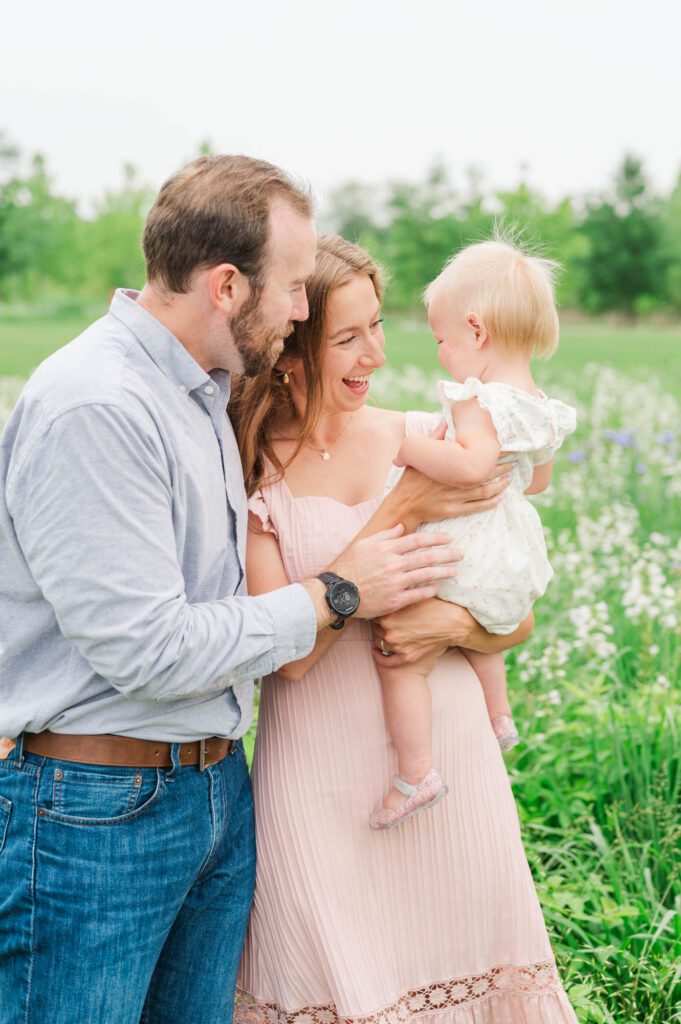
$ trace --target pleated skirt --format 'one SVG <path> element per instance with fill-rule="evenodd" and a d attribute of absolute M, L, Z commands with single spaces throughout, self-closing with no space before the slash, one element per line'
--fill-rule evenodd
<path fill-rule="evenodd" d="M 253 776 L 258 854 L 256 893 L 240 975 L 236 1015 L 240 1024 L 334 1024 L 348 1021 L 387 1024 L 436 1018 L 444 1024 L 573 1024 L 576 1019 L 560 981 L 523 846 L 509 779 L 486 712 L 480 684 L 466 659 L 455 650 L 442 657 L 430 680 L 434 713 L 434 764 L 449 785 L 449 795 L 435 807 L 384 833 L 369 829 L 370 810 L 379 805 L 396 770 L 396 759 L 385 730 L 380 687 L 372 658 L 369 626 L 356 621 L 299 683 L 274 675 L 263 681 Z"/>

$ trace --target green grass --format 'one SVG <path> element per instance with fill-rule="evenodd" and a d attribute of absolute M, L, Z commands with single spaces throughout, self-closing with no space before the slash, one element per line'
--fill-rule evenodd
<path fill-rule="evenodd" d="M 655 375 L 664 381 L 666 388 L 674 394 L 681 395 L 681 325 L 669 326 L 634 325 L 616 326 L 597 321 L 575 324 L 568 321 L 561 326 L 561 340 L 559 349 L 547 364 L 538 363 L 536 367 L 537 378 L 541 380 L 549 367 L 551 379 L 555 380 L 561 373 L 579 372 L 587 363 L 596 362 L 611 366 L 628 376 L 645 379 Z M 427 371 L 437 368 L 437 347 L 427 327 L 412 327 L 386 319 L 386 354 L 391 365 L 399 367 L 409 364 L 416 365 Z"/>
<path fill-rule="evenodd" d="M 0 319 L 0 376 L 25 377 L 41 362 L 54 351 L 81 333 L 88 324 L 88 319 L 81 317 L 73 317 L 62 319 L 55 319 L 36 317 L 17 318 L 4 317 Z"/>
<path fill-rule="evenodd" d="M 614 326 L 599 322 L 576 324 L 566 322 L 562 328 L 561 346 L 548 365 L 553 379 L 560 373 L 577 371 L 589 362 L 597 362 L 613 366 L 629 376 L 647 378 L 652 374 L 661 378 L 672 393 L 681 394 L 681 326 Z M 49 354 L 79 334 L 91 322 L 83 316 L 64 319 L 0 317 L 0 376 L 26 376 Z M 386 351 L 390 364 L 396 367 L 412 364 L 426 370 L 437 368 L 437 349 L 425 323 L 425 314 L 422 327 L 412 327 L 388 318 L 386 322 Z M 537 369 L 538 379 L 542 378 L 544 368 L 541 364 Z"/>

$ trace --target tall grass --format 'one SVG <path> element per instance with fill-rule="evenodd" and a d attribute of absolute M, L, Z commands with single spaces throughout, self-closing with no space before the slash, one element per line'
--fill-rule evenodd
<path fill-rule="evenodd" d="M 585 366 L 576 374 L 548 366 L 542 369 L 542 387 L 578 406 L 579 430 L 559 454 L 552 489 L 537 499 L 556 576 L 546 597 L 537 605 L 537 629 L 527 645 L 507 656 L 512 704 L 525 741 L 507 758 L 528 856 L 566 986 L 582 1024 L 672 1024 L 681 1020 L 681 642 L 681 407 L 665 386 L 647 374 L 622 375 L 604 366 Z M 410 365 L 377 377 L 377 400 L 407 408 L 433 407 L 433 371 Z"/>

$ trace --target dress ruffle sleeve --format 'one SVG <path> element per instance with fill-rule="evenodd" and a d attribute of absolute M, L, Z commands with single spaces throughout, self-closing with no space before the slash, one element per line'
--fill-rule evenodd
<path fill-rule="evenodd" d="M 439 381 L 437 387 L 451 430 L 455 430 L 451 416 L 451 403 L 476 398 L 480 406 L 488 412 L 493 422 L 502 451 L 529 454 L 535 466 L 549 461 L 568 435 L 576 429 L 576 413 L 573 408 L 558 400 L 533 396 L 519 389 L 498 383 L 484 383 L 471 376 L 462 384 L 451 381 Z"/>
<path fill-rule="evenodd" d="M 278 535 L 270 516 L 270 510 L 260 488 L 248 499 L 249 526 L 257 532 L 264 533 L 269 533 L 278 539 Z"/>

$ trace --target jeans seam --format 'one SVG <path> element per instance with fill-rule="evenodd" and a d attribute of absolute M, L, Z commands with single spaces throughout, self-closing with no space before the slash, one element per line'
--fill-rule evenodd
<path fill-rule="evenodd" d="M 211 844 L 206 856 L 196 876 L 197 880 L 201 878 L 208 869 L 211 863 L 218 845 L 217 840 L 216 818 L 215 807 L 215 778 L 212 768 L 208 768 L 209 782 L 209 795 L 210 809 L 211 831 Z"/>
<path fill-rule="evenodd" d="M 32 990 L 35 956 L 35 929 L 36 907 L 36 871 L 38 824 L 38 801 L 40 780 L 42 775 L 42 768 L 39 768 L 34 777 L 33 801 L 34 805 L 30 890 L 31 911 L 30 918 L 29 949 L 29 965 L 26 998 L 26 1003 L 24 1020 L 26 1024 L 30 1024 Z"/>

